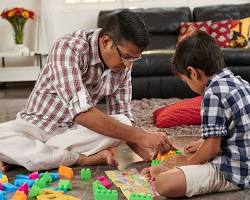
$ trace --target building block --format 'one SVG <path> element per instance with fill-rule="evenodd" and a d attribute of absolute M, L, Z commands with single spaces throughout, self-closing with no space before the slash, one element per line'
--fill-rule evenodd
<path fill-rule="evenodd" d="M 47 172 L 45 173 L 44 173 L 40 179 L 41 179 L 47 183 L 51 183 L 53 180 L 49 173 Z"/>
<path fill-rule="evenodd" d="M 15 191 L 17 192 L 13 195 L 12 200 L 27 200 L 27 198 L 26 194 L 22 191 Z"/>
<path fill-rule="evenodd" d="M 59 173 L 51 172 L 48 174 L 53 178 L 51 179 L 55 180 L 59 179 Z M 44 174 L 45 173 L 40 173 L 39 175 L 40 179 Z"/>
<path fill-rule="evenodd" d="M 118 192 L 115 190 L 109 190 L 105 189 L 107 190 L 96 190 L 94 193 L 94 200 L 118 200 Z"/>
<path fill-rule="evenodd" d="M 0 180 L 0 183 L 8 183 L 8 177 L 5 175 L 4 174 Z"/>
<path fill-rule="evenodd" d="M 156 160 L 163 161 L 168 159 L 179 154 L 181 154 L 183 153 L 179 150 L 174 150 L 176 151 L 170 150 L 168 152 L 163 155 L 162 156 L 159 152 L 157 155 Z"/>
<path fill-rule="evenodd" d="M 19 191 L 23 191 L 27 196 L 28 192 L 28 185 L 29 184 L 25 183 L 19 187 L 18 190 Z"/>
<path fill-rule="evenodd" d="M 18 179 L 14 180 L 14 185 L 16 186 L 20 186 L 24 184 L 25 183 L 29 184 L 28 185 L 28 187 L 32 187 L 34 183 L 34 180 L 26 179 Z"/>
<path fill-rule="evenodd" d="M 68 179 L 73 179 L 74 173 L 73 174 L 73 169 L 65 166 L 60 166 L 58 170 L 60 176 Z"/>
<path fill-rule="evenodd" d="M 58 188 L 53 188 L 54 191 L 63 192 L 61 193 L 66 193 L 68 190 L 61 189 L 57 187 Z"/>
<path fill-rule="evenodd" d="M 16 179 L 30 179 L 29 176 L 21 174 L 17 174 L 19 175 L 16 175 Z"/>
<path fill-rule="evenodd" d="M 175 150 L 176 154 L 179 155 L 183 153 L 179 150 Z"/>
<path fill-rule="evenodd" d="M 153 200 L 153 196 L 150 194 L 136 193 L 131 193 L 129 197 L 129 200 Z"/>
<path fill-rule="evenodd" d="M 161 161 L 157 160 L 152 160 L 151 162 L 151 166 L 155 166 L 160 165 Z"/>
<path fill-rule="evenodd" d="M 101 184 L 99 180 L 95 180 L 97 181 L 94 181 L 92 185 L 93 187 L 93 193 L 97 190 L 105 190 L 106 188 Z"/>
<path fill-rule="evenodd" d="M 72 190 L 72 184 L 70 180 L 66 180 L 60 179 L 58 184 L 58 188 L 64 190 Z"/>
<path fill-rule="evenodd" d="M 0 178 L 2 178 L 3 174 L 4 173 L 0 172 Z"/>
<path fill-rule="evenodd" d="M 29 193 L 29 198 L 32 198 L 37 196 L 41 194 L 42 192 L 39 186 L 35 185 L 33 185 Z"/>
<path fill-rule="evenodd" d="M 107 189 L 111 188 L 111 184 L 112 185 L 110 181 L 106 178 L 103 176 L 98 176 L 97 178 L 101 183 L 104 187 L 109 188 Z"/>
<path fill-rule="evenodd" d="M 72 196 L 63 194 L 63 192 L 53 191 L 55 190 L 49 189 L 43 189 L 41 194 L 38 197 L 37 195 L 37 200 L 81 200 L 77 198 Z"/>
<path fill-rule="evenodd" d="M 3 190 L 7 192 L 15 192 L 17 190 L 17 186 L 14 185 L 10 183 L 4 183 L 2 184 L 3 186 Z"/>
<path fill-rule="evenodd" d="M 91 172 L 90 168 L 84 168 L 82 169 L 81 170 L 81 174 L 80 175 L 82 180 L 86 180 L 86 181 L 90 179 L 91 177 Z"/>
<path fill-rule="evenodd" d="M 3 186 L 0 182 L 0 190 L 3 190 Z"/>
<path fill-rule="evenodd" d="M 29 179 L 36 180 L 34 179 L 39 179 L 39 173 L 38 172 L 34 172 L 28 175 L 29 177 Z"/>
<path fill-rule="evenodd" d="M 45 180 L 43 179 L 36 179 L 34 183 L 36 185 L 40 188 L 45 188 L 47 185 Z"/>
<path fill-rule="evenodd" d="M 6 192 L 2 191 L 0 191 L 0 200 L 6 200 Z"/>

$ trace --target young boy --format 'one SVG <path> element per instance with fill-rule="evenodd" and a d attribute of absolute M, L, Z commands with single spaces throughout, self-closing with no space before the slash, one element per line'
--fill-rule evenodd
<path fill-rule="evenodd" d="M 178 155 L 167 161 L 161 165 L 155 167 L 143 169 L 142 173 L 147 177 L 151 179 L 155 179 L 156 189 L 162 196 L 175 197 L 190 196 L 208 193 L 237 190 L 250 187 L 250 87 L 249 83 L 245 81 L 238 76 L 234 76 L 230 70 L 225 67 L 224 61 L 222 53 L 213 38 L 204 32 L 200 31 L 193 31 L 178 42 L 174 56 L 172 65 L 174 73 L 180 78 L 195 92 L 203 96 L 201 112 L 202 119 L 201 128 L 201 134 L 204 139 L 188 145 L 185 149 L 185 155 Z"/>

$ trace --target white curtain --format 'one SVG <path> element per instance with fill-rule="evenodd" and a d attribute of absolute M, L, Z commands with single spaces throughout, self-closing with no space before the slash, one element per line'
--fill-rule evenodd
<path fill-rule="evenodd" d="M 55 5 L 57 1 L 51 0 L 39 0 L 39 10 L 37 23 L 36 34 L 37 36 L 35 46 L 35 51 L 43 54 L 47 54 L 49 50 L 52 46 L 56 38 L 55 37 L 55 22 L 54 24 L 55 18 L 54 20 L 55 15 L 56 5 Z"/>

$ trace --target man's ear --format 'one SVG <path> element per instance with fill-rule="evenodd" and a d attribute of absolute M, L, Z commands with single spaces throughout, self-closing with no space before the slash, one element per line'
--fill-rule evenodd
<path fill-rule="evenodd" d="M 101 41 L 103 48 L 110 48 L 113 44 L 112 39 L 107 35 L 105 35 L 100 38 L 101 40 Z"/>
<path fill-rule="evenodd" d="M 188 73 L 189 71 L 190 79 L 194 80 L 198 80 L 200 76 L 200 71 L 197 69 L 191 66 L 188 66 L 187 69 Z"/>

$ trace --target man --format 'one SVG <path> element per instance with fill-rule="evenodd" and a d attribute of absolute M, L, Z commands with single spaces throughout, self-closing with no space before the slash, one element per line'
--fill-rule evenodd
<path fill-rule="evenodd" d="M 170 146 L 167 136 L 163 133 L 147 133 L 142 129 L 131 126 L 132 117 L 131 110 L 131 68 L 134 61 L 140 59 L 141 54 L 148 44 L 148 34 L 144 24 L 138 16 L 132 12 L 125 10 L 111 17 L 104 28 L 93 31 L 85 31 L 81 30 L 68 34 L 56 41 L 41 72 L 24 110 L 18 113 L 17 119 L 0 125 L 0 160 L 6 163 L 20 165 L 31 171 L 35 170 L 56 168 L 60 165 L 87 165 L 102 164 L 117 165 L 111 150 L 115 146 L 122 140 L 127 142 L 132 149 L 144 159 L 150 159 L 158 151 L 166 151 Z M 108 115 L 101 112 L 95 105 L 104 97 L 106 97 Z"/>

